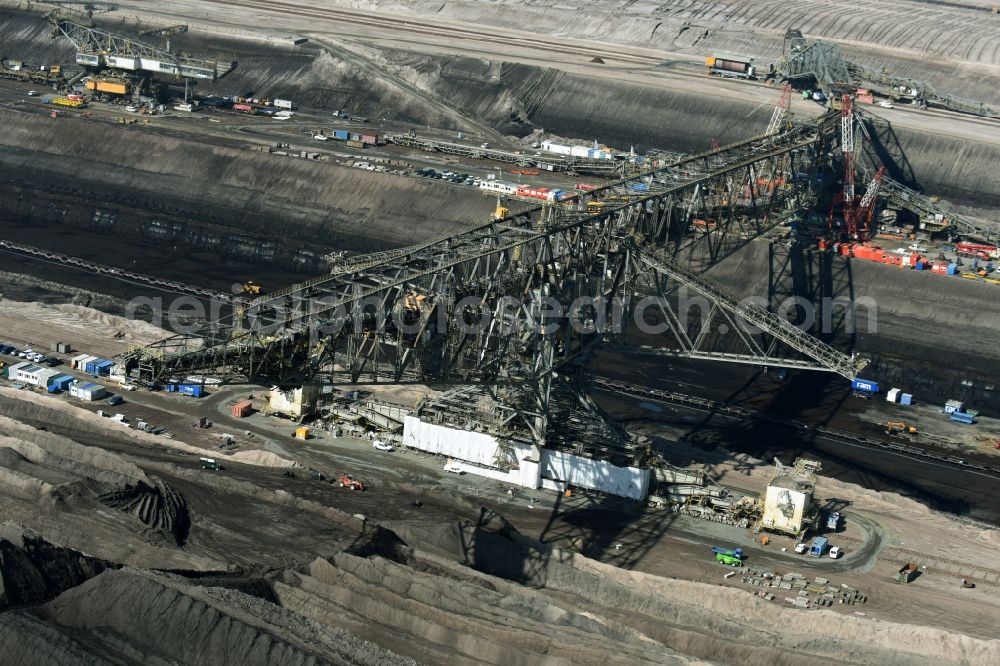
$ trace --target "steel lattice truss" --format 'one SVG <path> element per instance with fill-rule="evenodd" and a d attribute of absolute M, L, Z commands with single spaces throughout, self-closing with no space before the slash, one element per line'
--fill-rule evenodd
<path fill-rule="evenodd" d="M 791 176 L 818 159 L 836 129 L 836 114 L 778 135 L 759 137 L 664 167 L 589 193 L 574 202 L 547 205 L 513 217 L 484 223 L 432 242 L 348 261 L 331 273 L 253 301 L 230 318 L 129 353 L 124 360 L 148 379 L 198 372 L 277 381 L 302 381 L 320 372 L 338 373 L 351 381 L 480 382 L 509 409 L 508 424 L 515 422 L 535 445 L 545 445 L 557 405 L 569 420 L 577 412 L 596 412 L 583 394 L 586 381 L 585 361 L 596 344 L 626 342 L 633 308 L 639 300 L 681 285 L 698 291 L 734 321 L 756 327 L 737 335 L 748 343 L 746 355 L 766 365 L 777 343 L 808 357 L 813 365 L 853 378 L 864 364 L 825 345 L 759 305 L 747 305 L 701 277 L 701 271 L 777 223 L 801 204 L 808 187 Z M 689 344 L 690 355 L 706 355 Z"/>
<path fill-rule="evenodd" d="M 54 29 L 63 35 L 75 45 L 78 53 L 94 55 L 141 59 L 169 64 L 175 66 L 177 75 L 203 78 L 210 73 L 212 79 L 222 76 L 232 68 L 232 64 L 193 58 L 174 54 L 134 39 L 99 29 L 90 24 L 89 18 L 85 19 L 78 15 L 57 10 L 47 17 Z"/>

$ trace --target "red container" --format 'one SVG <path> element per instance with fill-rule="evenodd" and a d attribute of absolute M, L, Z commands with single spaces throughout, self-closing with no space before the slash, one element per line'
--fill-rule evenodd
<path fill-rule="evenodd" d="M 253 107 L 247 104 L 237 103 L 239 104 L 234 104 L 232 108 L 237 111 L 248 113 L 253 113 Z"/>
<path fill-rule="evenodd" d="M 361 141 L 366 144 L 372 145 L 376 145 L 378 142 L 378 135 L 361 135 Z"/>
<path fill-rule="evenodd" d="M 243 418 L 249 415 L 253 411 L 252 402 L 249 400 L 241 400 L 233 405 L 232 410 L 232 416 L 236 418 Z"/>
<path fill-rule="evenodd" d="M 936 263 L 931 265 L 931 271 L 934 273 L 947 274 L 947 264 L 938 264 Z"/>

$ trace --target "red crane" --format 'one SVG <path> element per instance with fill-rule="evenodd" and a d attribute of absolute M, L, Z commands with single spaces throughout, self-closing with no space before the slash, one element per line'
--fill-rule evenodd
<path fill-rule="evenodd" d="M 834 195 L 830 209 L 828 223 L 832 234 L 855 240 L 867 240 L 867 228 L 863 234 L 859 228 L 859 217 L 860 209 L 855 192 L 855 133 L 853 100 L 850 94 L 845 93 L 841 99 L 841 146 L 844 169 L 842 191 Z M 871 206 L 874 202 L 874 195 L 877 191 L 877 185 L 872 196 Z M 878 181 L 881 181 L 881 175 L 877 175 Z M 840 224 L 842 218 L 842 229 Z"/>
<path fill-rule="evenodd" d="M 780 131 L 782 123 L 789 113 L 792 88 L 790 83 L 786 82 L 783 87 L 779 101 L 774 110 L 767 129 L 766 135 L 774 134 Z"/>

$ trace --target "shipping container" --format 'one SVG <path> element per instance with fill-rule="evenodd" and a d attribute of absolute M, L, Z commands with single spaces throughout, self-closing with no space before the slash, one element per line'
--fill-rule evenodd
<path fill-rule="evenodd" d="M 973 414 L 968 413 L 964 412 L 956 411 L 951 413 L 950 418 L 953 421 L 964 424 L 975 424 L 976 420 Z"/>
<path fill-rule="evenodd" d="M 86 373 L 91 374 L 96 374 L 98 364 L 106 360 L 105 359 L 93 358 L 93 360 L 88 360 L 84 366 L 83 369 Z"/>
<path fill-rule="evenodd" d="M 851 388 L 854 390 L 875 393 L 879 392 L 879 386 L 876 382 L 859 378 L 852 379 Z"/>
<path fill-rule="evenodd" d="M 904 393 L 900 395 L 900 405 L 912 405 L 913 399 L 912 394 Z"/>
<path fill-rule="evenodd" d="M 293 109 L 293 105 L 292 101 L 288 100 L 280 99 L 273 99 L 273 106 L 282 109 L 291 110 Z"/>
<path fill-rule="evenodd" d="M 569 154 L 574 157 L 589 157 L 590 148 L 583 146 L 572 146 Z"/>
<path fill-rule="evenodd" d="M 947 274 L 950 275 L 956 275 L 958 266 L 954 263 L 950 263 L 947 267 Z"/>
<path fill-rule="evenodd" d="M 105 360 L 96 364 L 96 374 L 100 375 L 105 376 L 109 375 L 114 365 L 114 362 L 110 360 Z"/>
<path fill-rule="evenodd" d="M 247 113 L 254 113 L 254 108 L 250 105 L 243 103 L 235 103 L 232 108 L 236 111 Z"/>
<path fill-rule="evenodd" d="M 371 145 L 376 145 L 378 142 L 378 135 L 361 135 L 361 141 L 366 144 Z"/>
<path fill-rule="evenodd" d="M 334 130 L 333 133 L 334 138 L 347 141 L 350 137 L 348 132 L 344 130 Z"/>
<path fill-rule="evenodd" d="M 63 374 L 52 377 L 49 381 L 49 391 L 54 393 L 67 390 L 69 387 L 75 380 L 74 376 Z"/>
<path fill-rule="evenodd" d="M 203 397 L 204 391 L 202 386 L 193 384 L 178 384 L 176 390 L 179 394 L 188 395 L 197 398 Z"/>
<path fill-rule="evenodd" d="M 360 141 L 354 140 L 347 140 L 346 145 L 350 147 L 362 149 L 367 145 Z"/>
<path fill-rule="evenodd" d="M 232 408 L 232 415 L 236 418 L 243 418 L 249 415 L 253 411 L 252 402 L 251 400 L 241 400 L 234 404 Z"/>
<path fill-rule="evenodd" d="M 362 138 L 361 139 L 362 135 L 359 133 L 351 132 L 349 135 L 349 140 L 359 142 L 361 142 Z"/>

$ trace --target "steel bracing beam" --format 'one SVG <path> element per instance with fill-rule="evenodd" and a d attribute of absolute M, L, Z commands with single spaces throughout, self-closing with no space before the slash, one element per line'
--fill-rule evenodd
<path fill-rule="evenodd" d="M 868 360 L 840 352 L 799 328 L 784 318 L 769 311 L 759 304 L 748 299 L 742 299 L 710 282 L 689 268 L 675 261 L 660 250 L 645 246 L 636 249 L 641 261 L 659 274 L 657 282 L 662 282 L 664 278 L 672 279 L 695 290 L 704 296 L 713 304 L 726 311 L 732 318 L 728 323 L 736 329 L 728 329 L 742 337 L 759 358 L 764 359 L 770 357 L 765 347 L 752 338 L 762 333 L 814 360 L 817 365 L 853 380 L 867 365 Z"/>

